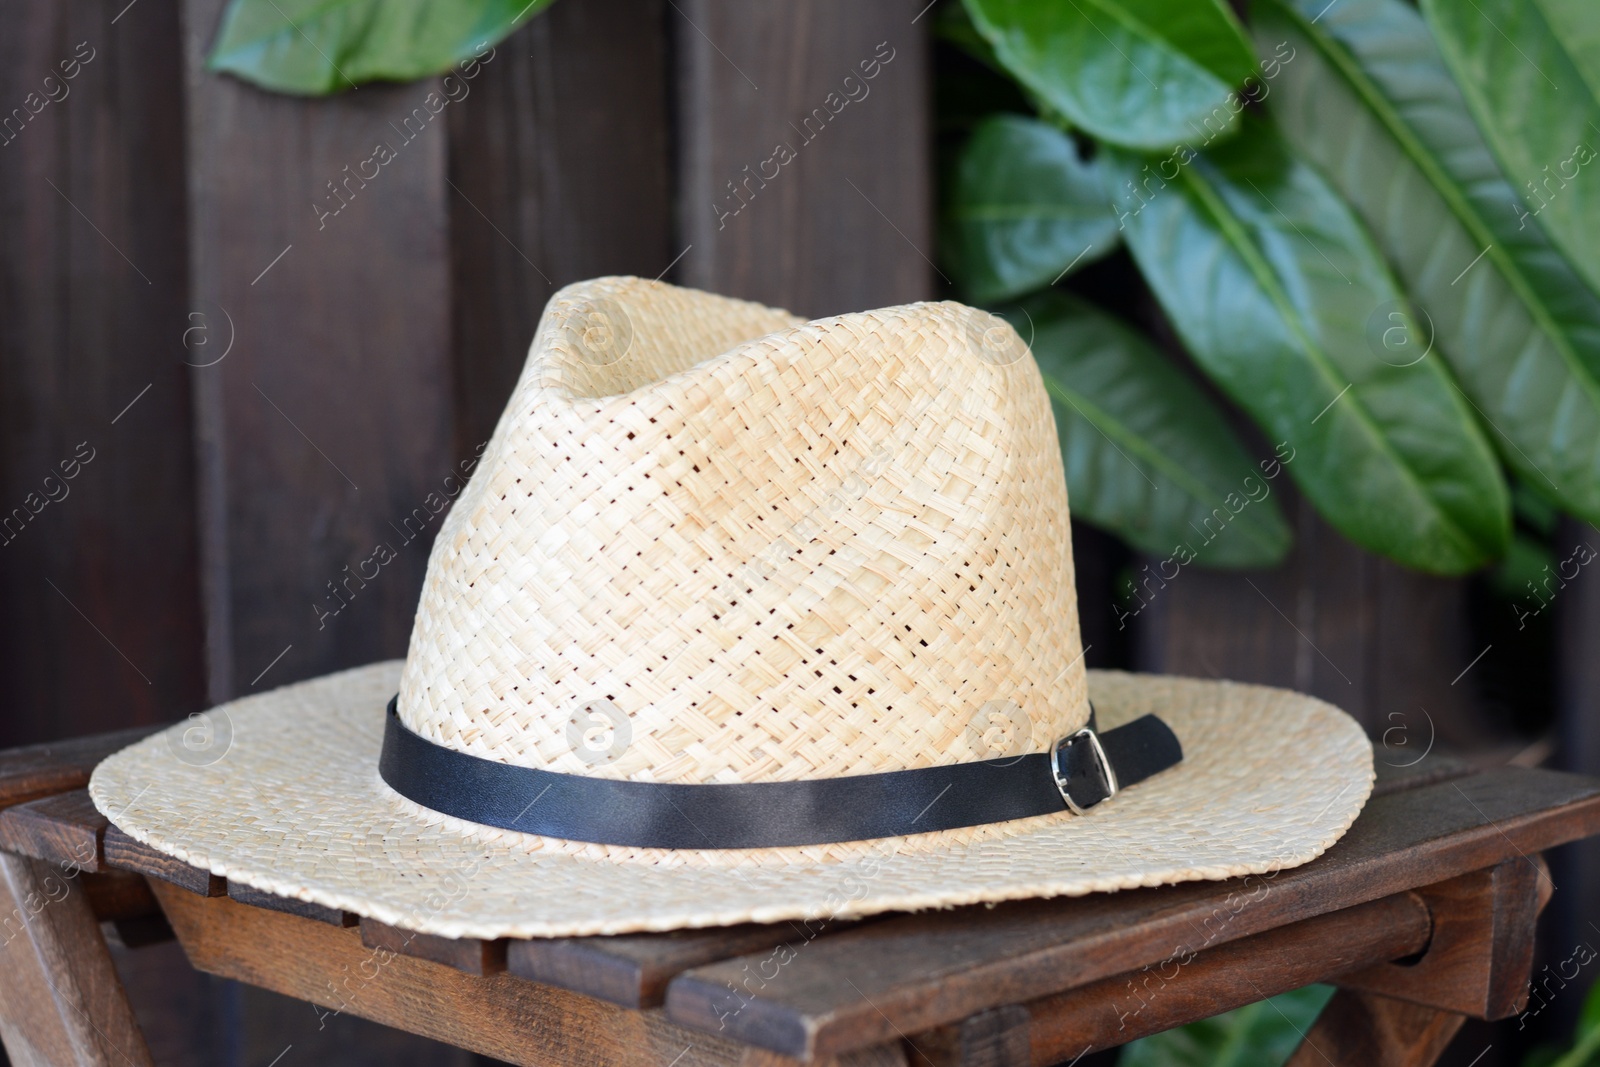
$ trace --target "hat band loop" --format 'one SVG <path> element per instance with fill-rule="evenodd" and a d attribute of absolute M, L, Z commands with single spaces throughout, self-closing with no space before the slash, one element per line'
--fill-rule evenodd
<path fill-rule="evenodd" d="M 909 835 L 1088 809 L 1115 792 L 1182 761 L 1181 744 L 1168 726 L 1153 714 L 1101 733 L 1094 732 L 1092 708 L 1087 743 L 1081 730 L 1046 752 L 950 765 L 810 780 L 729 784 L 651 783 L 573 775 L 508 764 L 448 749 L 416 734 L 399 721 L 396 698 L 390 700 L 379 772 L 384 781 L 404 797 L 442 814 L 493 827 L 568 840 L 624 846 L 681 849 L 740 849 L 822 844 Z"/>

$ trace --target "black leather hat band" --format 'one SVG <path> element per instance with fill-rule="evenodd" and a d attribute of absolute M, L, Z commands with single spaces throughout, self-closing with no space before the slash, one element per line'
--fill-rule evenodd
<path fill-rule="evenodd" d="M 382 779 L 401 795 L 436 812 L 488 826 L 569 840 L 629 846 L 684 849 L 734 849 L 818 844 L 901 836 L 1088 809 L 1126 787 L 1182 761 L 1181 745 L 1168 726 L 1152 714 L 1099 734 L 1090 726 L 1043 753 L 933 767 L 810 780 L 732 784 L 647 783 L 559 773 L 501 763 L 446 748 L 413 733 L 398 718 L 395 699 L 390 701 L 379 769 Z"/>

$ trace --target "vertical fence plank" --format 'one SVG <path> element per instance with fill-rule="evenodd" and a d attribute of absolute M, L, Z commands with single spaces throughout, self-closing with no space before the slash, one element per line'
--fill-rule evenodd
<path fill-rule="evenodd" d="M 108 1 L 86 4 L 27 4 L 9 9 L 0 42 L 0 214 L 7 226 L 0 252 L 0 672 L 6 679 L 6 710 L 0 718 L 0 747 L 178 718 L 201 707 L 205 699 L 188 371 L 184 366 L 188 280 L 182 51 L 175 0 Z M 217 1063 L 224 1042 L 195 1006 L 208 984 L 181 961 L 161 973 L 160 997 L 143 988 L 135 999 L 141 1027 L 162 1037 L 163 1064 Z"/>
<path fill-rule="evenodd" d="M 185 5 L 190 92 L 193 301 L 215 332 L 230 329 L 232 348 L 224 360 L 194 371 L 199 413 L 212 696 L 220 699 L 404 652 L 426 557 L 457 459 L 452 454 L 448 208 L 445 175 L 448 100 L 438 79 L 395 86 L 368 85 L 329 99 L 308 100 L 272 94 L 203 70 L 203 57 L 222 7 L 220 0 L 191 0 Z"/>
<path fill-rule="evenodd" d="M 910 0 L 866 5 L 837 0 L 799 5 L 753 5 L 733 0 L 680 0 L 668 18 L 678 45 L 680 215 L 688 251 L 678 269 L 686 284 L 786 307 L 807 316 L 841 313 L 928 298 L 933 290 L 929 58 L 923 4 Z"/>
<path fill-rule="evenodd" d="M 1277 481 L 1296 532 L 1296 544 L 1285 564 L 1273 570 L 1240 573 L 1186 568 L 1168 583 L 1151 585 L 1135 620 L 1138 669 L 1263 683 L 1297 689 L 1323 698 L 1352 713 L 1376 739 L 1388 731 L 1395 760 L 1408 760 L 1434 741 L 1463 748 L 1490 740 L 1471 685 L 1456 682 L 1474 655 L 1468 638 L 1464 581 L 1416 574 L 1365 553 L 1329 527 L 1280 475 Z M 1143 560 L 1137 573 L 1146 565 L 1159 574 L 1157 560 Z"/>
<path fill-rule="evenodd" d="M 226 358 L 219 337 L 195 371 L 210 694 L 220 700 L 404 652 L 430 545 L 459 473 L 453 449 L 448 188 L 445 167 L 449 108 L 460 106 L 437 78 L 401 85 L 370 85 L 327 99 L 308 100 L 266 93 L 202 66 L 223 0 L 186 0 L 184 16 L 191 160 L 189 184 L 193 305 L 213 334 L 228 331 Z M 233 1054 L 239 1063 L 267 1063 L 293 1045 L 296 1055 L 344 1062 L 458 1064 L 471 1057 L 345 1017 L 325 1019 L 308 1007 L 243 988 L 230 1010 Z"/>
<path fill-rule="evenodd" d="M 1325 697 L 1364 719 L 1368 672 L 1360 641 L 1372 620 L 1364 599 L 1371 585 L 1370 560 L 1316 520 L 1309 507 L 1284 490 L 1288 477 L 1281 475 L 1273 486 L 1295 529 L 1296 545 L 1283 565 L 1270 571 L 1230 572 L 1186 567 L 1164 584 L 1146 579 L 1162 570 L 1155 560 L 1142 560 L 1135 570 L 1140 579 L 1138 594 L 1130 605 L 1137 631 L 1139 669 L 1209 677 L 1226 677 L 1288 687 Z"/>
<path fill-rule="evenodd" d="M 0 42 L 0 208 L 8 227 L 0 251 L 0 631 L 0 671 L 6 679 L 6 715 L 0 719 L 0 746 L 168 719 L 198 708 L 203 698 L 187 385 L 179 358 L 186 284 L 181 82 L 175 6 L 158 0 L 117 20 L 120 3 L 29 5 L 9 10 Z"/>
<path fill-rule="evenodd" d="M 661 0 L 586 0 L 555 5 L 501 44 L 459 107 L 450 109 L 449 203 L 455 300 L 457 454 L 468 455 L 490 435 L 521 369 L 541 310 L 557 286 L 605 274 L 659 275 L 671 262 L 670 121 L 666 47 Z"/>

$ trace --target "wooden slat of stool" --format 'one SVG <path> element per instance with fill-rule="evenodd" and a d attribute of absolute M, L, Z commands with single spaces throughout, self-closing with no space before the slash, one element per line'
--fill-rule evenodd
<path fill-rule="evenodd" d="M 1407 892 L 1278 928 L 1193 955 L 1175 955 L 1159 966 L 1117 976 L 1025 1004 L 1001 1007 L 909 1039 L 915 1052 L 938 1067 L 985 1064 L 1029 1064 L 1046 1067 L 1309 984 L 1354 969 L 1420 952 L 1428 945 L 1431 927 L 1428 909 L 1420 896 Z"/>
<path fill-rule="evenodd" d="M 85 787 L 9 807 L 0 811 L 0 850 L 44 860 L 63 866 L 94 872 L 104 870 L 103 838 L 110 821 L 96 809 Z"/>
<path fill-rule="evenodd" d="M 110 871 L 104 861 L 104 840 L 110 821 L 96 809 L 85 787 L 0 810 L 0 850 L 41 859 L 90 872 L 130 874 L 129 870 Z M 246 886 L 227 884 L 224 890 L 235 899 L 254 906 L 272 908 L 339 925 L 355 925 L 355 917 L 335 909 L 272 894 Z M 159 908 L 140 878 L 132 878 L 139 888 L 124 887 L 139 900 L 130 910 L 129 901 L 107 905 L 120 911 L 112 918 L 121 921 L 158 915 Z M 158 863 L 164 874 L 148 873 L 208 893 L 222 880 L 194 868 L 181 870 L 170 861 Z M 121 867 L 140 870 L 138 864 L 153 865 L 152 851 L 118 831 L 118 856 Z"/>
<path fill-rule="evenodd" d="M 820 921 L 811 923 L 796 922 L 742 925 L 651 934 L 517 940 L 507 942 L 507 966 L 512 974 L 601 998 L 624 1007 L 644 1008 L 662 1005 L 669 980 L 689 968 L 790 943 L 801 942 L 856 924 Z"/>
<path fill-rule="evenodd" d="M 104 758 L 161 728 L 157 726 L 143 726 L 115 732 L 18 748 L 0 752 L 0 808 L 87 786 L 93 768 Z"/>
<path fill-rule="evenodd" d="M 0 943 L 0 1034 L 11 1062 L 19 1067 L 143 1067 L 153 1063 L 85 894 L 52 863 L 0 853 L 0 915 L 4 915 L 5 937 Z"/>
<path fill-rule="evenodd" d="M 362 916 L 359 920 L 360 940 L 367 947 L 442 964 L 471 975 L 488 975 L 506 970 L 506 943 L 501 940 L 485 940 L 473 938 L 448 938 L 397 927 Z"/>
<path fill-rule="evenodd" d="M 278 895 L 229 880 L 226 886 L 226 895 L 242 904 L 278 911 L 342 927 L 352 927 L 357 925 L 358 917 L 354 914 L 315 903 Z"/>
<path fill-rule="evenodd" d="M 345 1012 L 517 1064 L 562 1067 L 654 1065 L 661 1067 L 732 1067 L 745 1063 L 746 1049 L 725 1037 L 689 1031 L 670 1022 L 661 1010 L 634 1011 L 504 973 L 479 978 L 446 966 L 363 945 L 358 932 L 273 911 L 244 906 L 228 898 L 204 898 L 158 882 L 153 886 L 193 965 L 207 973 L 237 979 L 315 1004 L 332 1013 Z M 865 1050 L 839 1061 L 838 1067 L 905 1067 L 898 1038 L 883 1048 Z"/>
<path fill-rule="evenodd" d="M 105 831 L 103 839 L 103 855 L 107 866 L 131 871 L 178 886 L 203 896 L 223 896 L 226 892 L 226 880 L 147 846 L 128 835 L 115 825 L 110 825 Z"/>
<path fill-rule="evenodd" d="M 1344 839 L 1318 861 L 1265 878 L 1183 885 L 1058 901 L 1031 901 L 897 918 L 821 939 L 782 964 L 774 981 L 755 980 L 762 957 L 736 958 L 685 972 L 669 984 L 666 1005 L 672 1019 L 798 1058 L 831 1054 L 936 1027 L 1000 1005 L 1022 1002 L 1162 960 L 1181 944 L 1198 949 L 1455 876 L 1600 831 L 1600 781 L 1555 772 L 1507 769 L 1422 786 L 1372 800 Z"/>
<path fill-rule="evenodd" d="M 1375 745 L 1374 766 L 1376 774 L 1372 796 L 1377 797 L 1440 782 L 1466 777 L 1480 772 L 1479 768 L 1464 760 L 1437 755 L 1430 755 L 1413 763 L 1393 762 L 1398 754 Z"/>

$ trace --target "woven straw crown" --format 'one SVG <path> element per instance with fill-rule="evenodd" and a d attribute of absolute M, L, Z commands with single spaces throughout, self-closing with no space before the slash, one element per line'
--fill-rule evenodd
<path fill-rule="evenodd" d="M 1065 484 L 1049 400 L 1026 344 L 999 318 L 953 303 L 916 304 L 808 322 L 758 305 L 632 278 L 605 278 L 565 288 L 547 306 L 523 373 L 478 470 L 445 522 L 433 551 L 400 685 L 399 715 L 406 727 L 439 744 L 506 763 L 573 774 L 679 783 L 789 781 L 923 767 L 1040 750 L 1086 723 L 1088 712 L 1075 600 Z"/>

